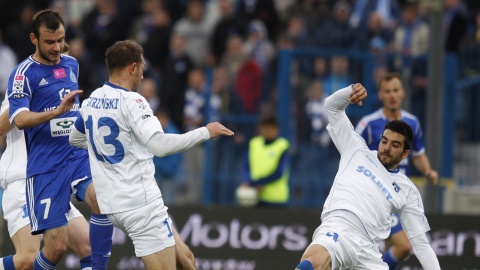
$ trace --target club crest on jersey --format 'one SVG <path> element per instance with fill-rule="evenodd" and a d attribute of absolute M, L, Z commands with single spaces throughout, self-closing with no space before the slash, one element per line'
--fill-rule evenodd
<path fill-rule="evenodd" d="M 142 99 L 137 99 L 135 100 L 138 105 L 140 109 L 146 109 L 147 107 L 145 103 L 144 103 Z"/>
<path fill-rule="evenodd" d="M 55 79 L 59 79 L 67 77 L 66 76 L 66 74 L 64 68 L 59 68 L 61 69 L 55 69 L 53 72 Z"/>
<path fill-rule="evenodd" d="M 77 79 L 72 69 L 70 67 L 70 80 L 73 82 L 77 82 Z"/>
<path fill-rule="evenodd" d="M 23 92 L 24 84 L 24 75 L 15 75 L 12 92 L 15 93 L 19 93 Z"/>

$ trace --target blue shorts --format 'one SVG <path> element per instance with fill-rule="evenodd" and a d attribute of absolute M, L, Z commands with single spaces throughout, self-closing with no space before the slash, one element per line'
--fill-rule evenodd
<path fill-rule="evenodd" d="M 403 230 L 403 228 L 401 224 L 399 216 L 396 214 L 395 213 L 392 217 L 392 225 L 390 235 L 391 236 L 397 233 L 398 232 Z"/>
<path fill-rule="evenodd" d="M 88 157 L 86 156 L 72 161 L 60 169 L 50 172 L 33 176 L 27 179 L 26 190 L 27 202 L 32 234 L 40 234 L 47 230 L 67 225 L 68 222 L 66 216 L 67 213 L 70 209 L 70 197 L 73 189 L 79 192 L 86 190 L 87 185 L 92 182 Z M 77 199 L 84 199 L 84 192 L 81 197 L 80 193 L 76 195 Z"/>

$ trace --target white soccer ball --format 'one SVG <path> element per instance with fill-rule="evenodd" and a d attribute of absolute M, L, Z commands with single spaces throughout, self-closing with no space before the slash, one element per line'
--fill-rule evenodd
<path fill-rule="evenodd" d="M 253 187 L 248 186 L 244 185 L 240 185 L 236 190 L 236 199 L 240 206 L 245 207 L 252 207 L 256 205 L 258 201 L 258 197 L 257 190 Z"/>

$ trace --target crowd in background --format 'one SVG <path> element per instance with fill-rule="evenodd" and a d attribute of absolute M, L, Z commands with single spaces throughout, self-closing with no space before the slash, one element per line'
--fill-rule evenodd
<path fill-rule="evenodd" d="M 228 172 L 235 171 L 246 148 L 246 143 L 256 132 L 248 117 L 275 113 L 277 62 L 278 51 L 309 47 L 332 50 L 369 52 L 374 55 L 373 81 L 390 71 L 399 71 L 404 75 L 410 94 L 410 108 L 424 123 L 426 88 L 426 75 L 425 60 L 415 60 L 428 52 L 430 36 L 427 10 L 417 1 L 405 0 L 136 0 L 20 0 L 16 1 L 0 1 L 0 9 L 4 11 L 0 19 L 0 91 L 3 97 L 11 70 L 21 61 L 36 51 L 29 38 L 31 18 L 38 9 L 50 8 L 61 12 L 66 24 L 66 40 L 70 47 L 70 54 L 78 60 L 80 67 L 79 88 L 84 90 L 83 99 L 108 78 L 104 57 L 106 49 L 116 40 L 133 39 L 143 45 L 146 64 L 145 74 L 139 91 L 148 101 L 167 131 L 180 133 L 189 131 L 205 124 L 206 119 L 225 122 L 237 134 L 232 138 L 221 138 L 213 142 L 215 149 L 212 156 L 216 187 L 220 190 L 231 177 Z M 297 115 L 298 143 L 291 149 L 304 149 L 304 155 L 293 165 L 302 177 L 302 172 L 316 170 L 314 177 L 334 178 L 315 160 L 330 160 L 336 153 L 325 130 L 326 120 L 323 111 L 323 101 L 331 93 L 363 78 L 356 60 L 341 53 L 334 53 L 329 57 L 316 57 L 312 59 L 299 59 L 292 68 L 292 83 Z M 202 145 L 180 156 L 157 162 L 157 177 L 171 183 L 179 180 L 180 185 L 161 186 L 165 193 L 180 195 L 165 199 L 168 203 L 201 203 L 203 194 L 199 177 L 203 175 L 205 150 Z M 473 44 L 480 43 L 480 4 L 476 1 L 444 0 L 444 20 L 445 52 L 456 54 Z M 221 192 L 216 192 L 216 201 L 227 200 Z M 229 122 L 226 116 L 241 116 Z M 369 89 L 371 96 L 375 99 L 375 89 Z M 331 182 L 323 180 L 324 186 L 329 186 Z"/>

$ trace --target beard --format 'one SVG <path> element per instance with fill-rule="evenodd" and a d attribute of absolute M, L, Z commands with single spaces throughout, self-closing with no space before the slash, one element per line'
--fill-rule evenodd
<path fill-rule="evenodd" d="M 396 169 L 401 161 L 402 159 L 402 155 L 397 156 L 393 156 L 387 153 L 388 157 L 381 154 L 386 154 L 384 153 L 378 153 L 377 156 L 380 161 L 385 168 L 388 169 Z"/>
<path fill-rule="evenodd" d="M 48 54 L 49 53 L 45 54 L 41 47 L 39 47 L 39 50 L 38 50 L 40 58 L 41 58 L 47 62 L 51 63 L 56 64 L 58 63 L 59 59 L 53 59 L 53 60 L 49 58 Z"/>

